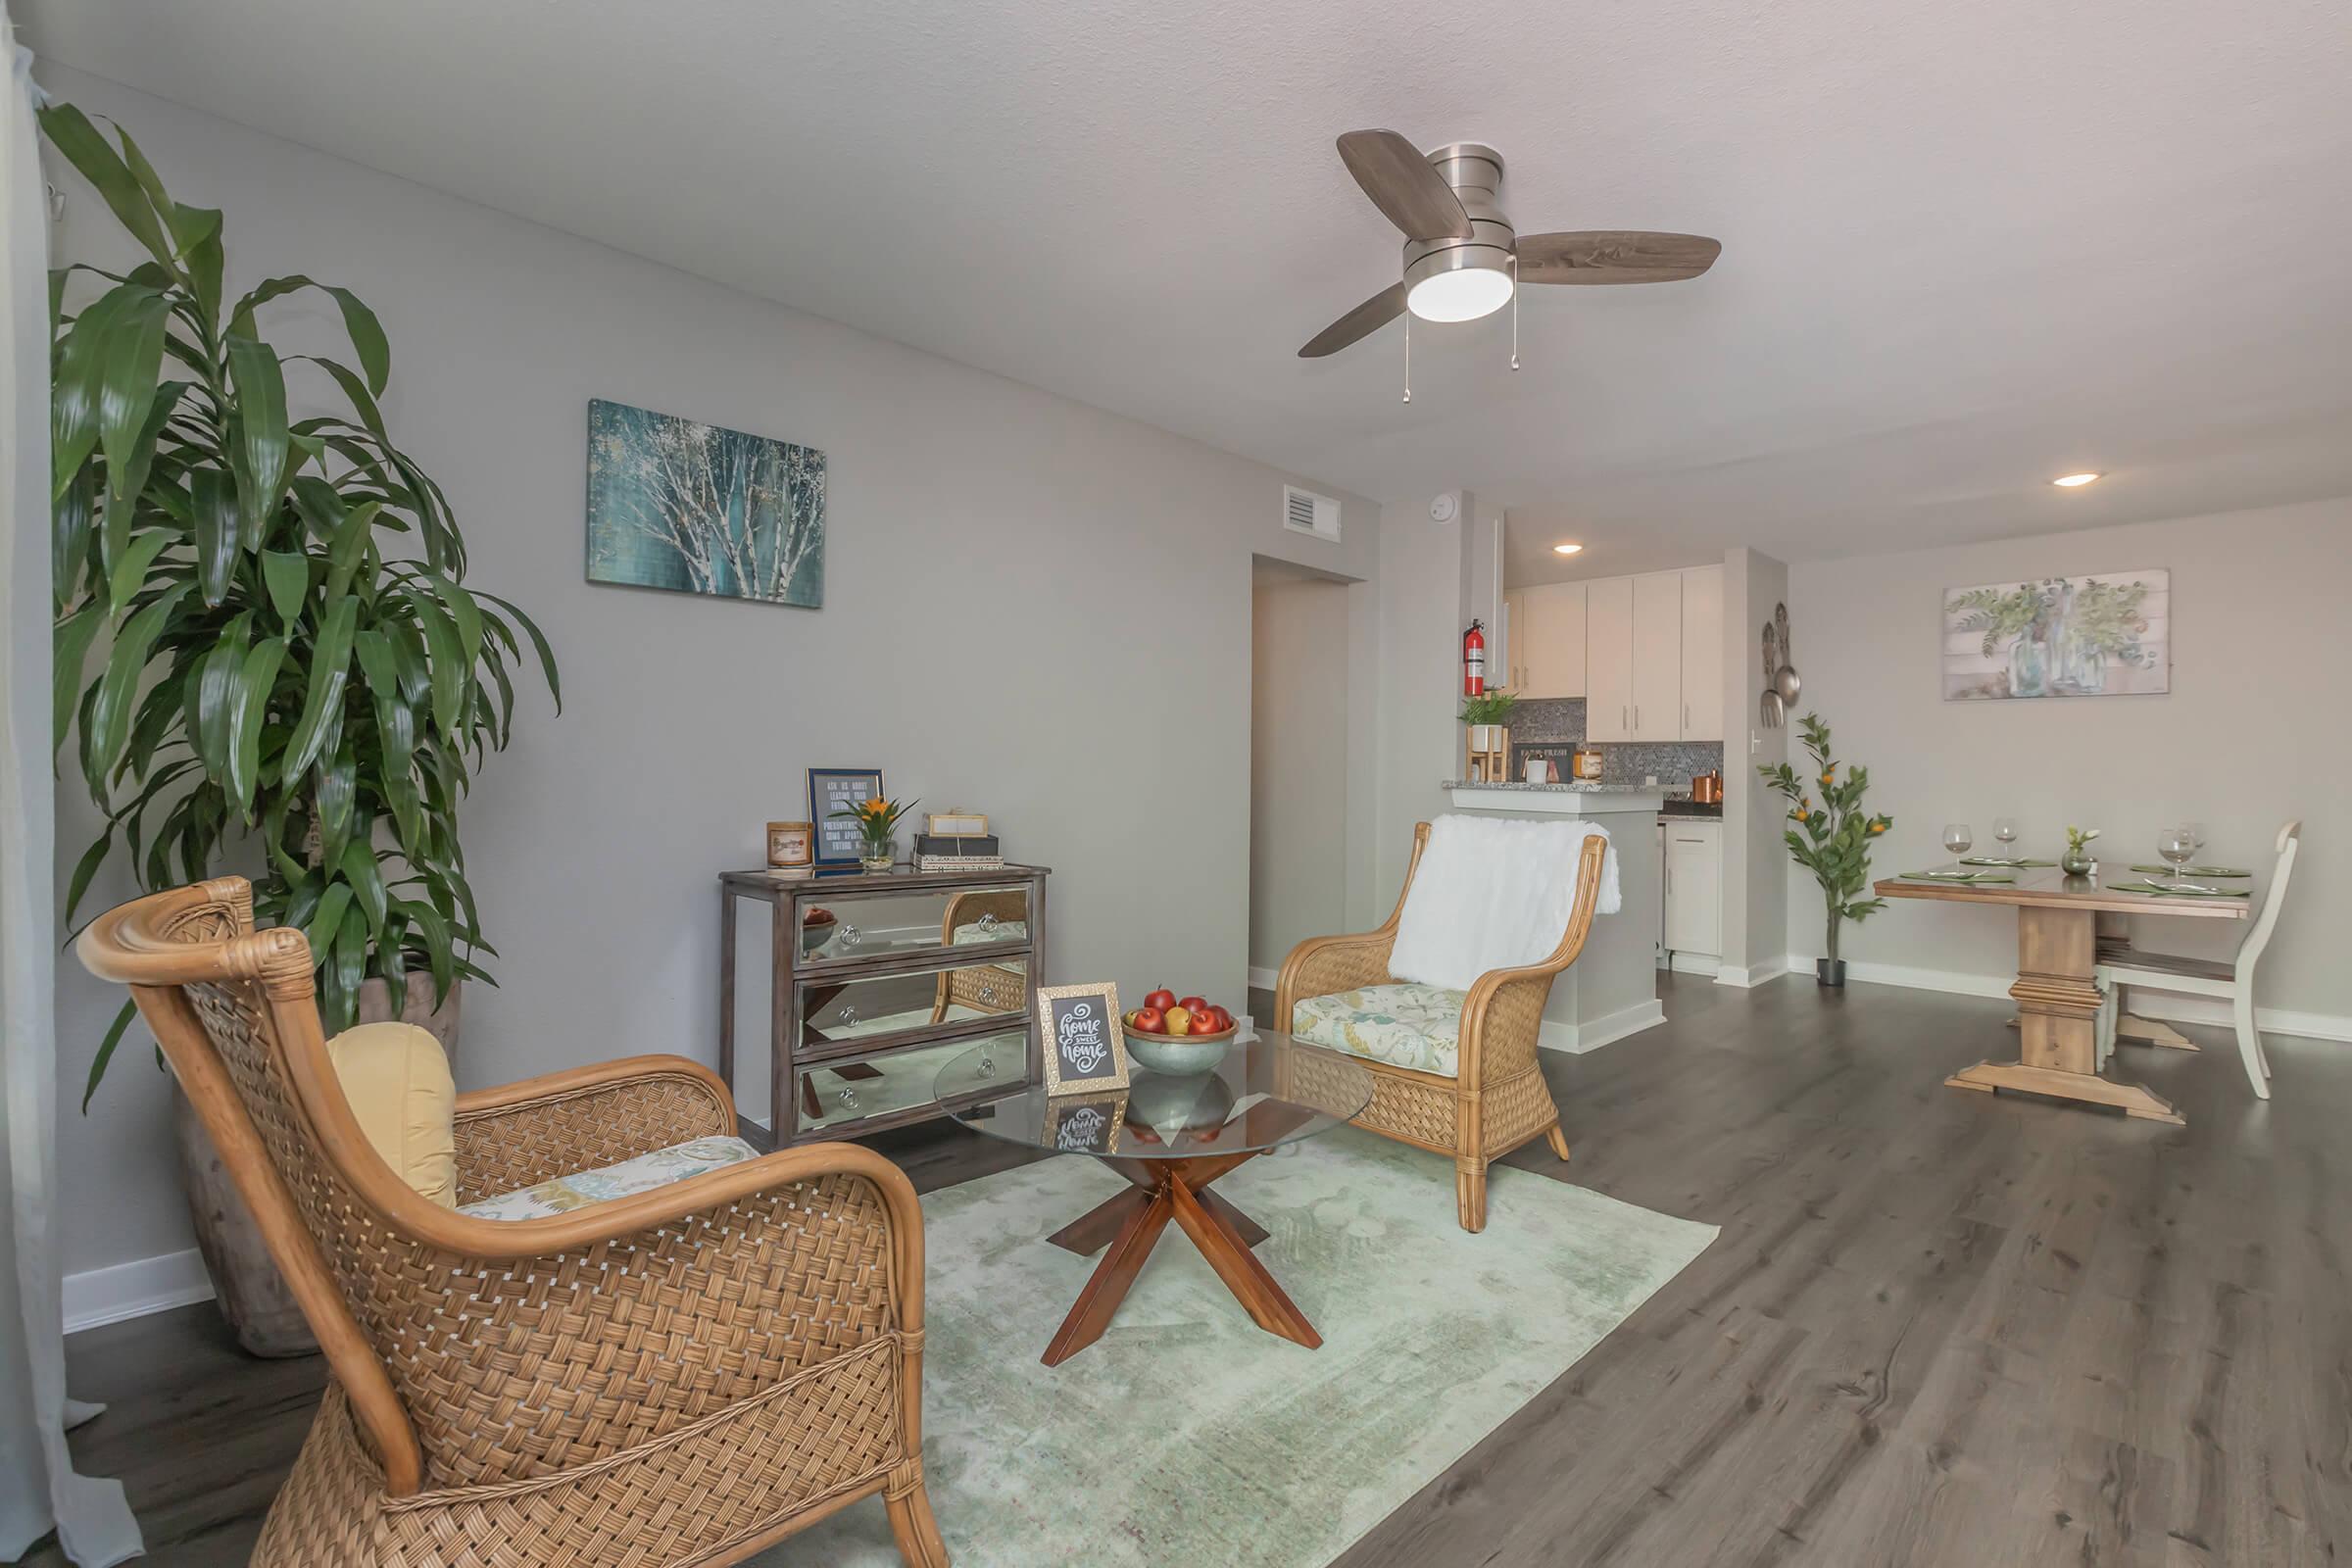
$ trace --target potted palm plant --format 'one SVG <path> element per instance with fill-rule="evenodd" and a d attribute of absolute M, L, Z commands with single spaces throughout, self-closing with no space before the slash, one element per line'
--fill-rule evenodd
<path fill-rule="evenodd" d="M 1847 919 L 1859 921 L 1885 907 L 1885 900 L 1858 897 L 1869 885 L 1870 842 L 1890 828 L 1892 817 L 1864 811 L 1862 801 L 1868 786 L 1868 769 L 1857 764 L 1839 777 L 1840 765 L 1831 758 L 1831 730 L 1814 712 L 1801 719 L 1803 744 L 1811 756 L 1822 804 L 1815 806 L 1808 786 L 1788 763 L 1759 764 L 1758 772 L 1767 785 L 1789 802 L 1785 841 L 1795 860 L 1815 875 L 1824 895 L 1827 912 L 1826 956 L 1817 961 L 1817 982 L 1836 989 L 1844 985 L 1845 967 L 1840 955 L 1840 928 Z"/>
<path fill-rule="evenodd" d="M 458 832 L 459 802 L 487 754 L 508 745 L 525 643 L 561 706 L 556 662 L 540 630 L 510 602 L 466 586 L 466 550 L 440 488 L 390 439 L 378 402 L 389 377 L 389 346 L 376 317 L 351 292 L 299 275 L 272 276 L 237 297 L 225 293 L 221 213 L 175 202 L 127 132 L 114 145 L 73 105 L 44 108 L 42 128 L 147 254 L 125 274 L 77 264 L 53 275 L 53 485 L 57 746 L 75 738 L 74 763 L 105 822 L 69 879 L 69 922 L 101 866 L 119 853 L 148 891 L 216 874 L 231 852 L 254 863 L 257 917 L 305 930 L 317 962 L 320 1014 L 330 1036 L 362 1016 L 426 1016 L 451 1033 L 456 993 L 488 954 Z M 282 1348 L 263 1315 L 279 1285 L 239 1271 L 269 1265 L 232 1190 L 190 1191 L 201 1243 L 225 1311 L 252 1349 Z M 270 302 L 304 289 L 321 292 L 338 307 L 351 357 L 279 356 L 258 324 Z M 201 1190 L 218 1164 L 194 1118 L 182 1116 L 183 1160 Z M 127 1003 L 103 1040 L 84 1089 L 85 1109 L 134 1011 Z M 289 408 L 289 367 L 327 399 L 334 412 L 299 417 Z"/>

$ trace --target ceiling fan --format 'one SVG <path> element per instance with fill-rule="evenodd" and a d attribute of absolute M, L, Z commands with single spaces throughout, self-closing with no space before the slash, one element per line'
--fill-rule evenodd
<path fill-rule="evenodd" d="M 1372 202 L 1406 236 L 1401 279 L 1339 318 L 1298 351 L 1300 358 L 1321 358 L 1350 345 L 1406 311 L 1428 321 L 1475 320 L 1510 303 L 1517 283 L 1600 284 L 1662 282 L 1692 278 L 1706 271 L 1721 251 L 1720 241 L 1697 235 L 1633 231 L 1568 231 L 1519 235 L 1496 202 L 1504 166 L 1499 152 L 1479 143 L 1452 143 L 1424 155 L 1396 130 L 1353 130 L 1337 138 L 1342 160 Z"/>

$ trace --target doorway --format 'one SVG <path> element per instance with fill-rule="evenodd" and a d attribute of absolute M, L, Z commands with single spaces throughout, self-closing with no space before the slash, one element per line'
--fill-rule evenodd
<path fill-rule="evenodd" d="M 1349 767 L 1349 583 L 1262 556 L 1253 559 L 1249 960 L 1252 987 L 1269 987 L 1290 948 L 1306 938 L 1346 931 Z"/>

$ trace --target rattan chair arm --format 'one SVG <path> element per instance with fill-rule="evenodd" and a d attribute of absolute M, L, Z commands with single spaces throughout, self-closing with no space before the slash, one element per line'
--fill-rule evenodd
<path fill-rule="evenodd" d="M 1385 983 L 1389 979 L 1388 959 L 1396 939 L 1393 928 L 1373 932 L 1306 939 L 1290 952 L 1278 976 L 1276 1015 L 1271 1026 L 1288 1031 L 1291 1007 L 1301 999 Z"/>

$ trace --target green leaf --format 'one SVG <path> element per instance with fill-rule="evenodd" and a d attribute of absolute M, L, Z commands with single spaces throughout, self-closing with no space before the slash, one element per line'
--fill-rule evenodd
<path fill-rule="evenodd" d="M 326 884 L 305 932 L 315 963 L 324 963 L 351 904 L 353 893 L 348 884 L 337 881 Z"/>
<path fill-rule="evenodd" d="M 356 1013 L 357 992 L 364 979 L 369 925 L 361 911 L 354 908 L 345 914 L 334 944 L 332 959 L 327 969 L 328 982 L 324 1022 L 331 1035 L 350 1027 Z"/>
<path fill-rule="evenodd" d="M 236 318 L 249 322 L 254 309 L 267 301 L 306 288 L 318 288 L 334 298 L 343 316 L 347 335 L 365 371 L 367 389 L 379 397 L 388 380 L 390 351 L 382 328 L 374 314 L 346 288 L 318 283 L 307 276 L 294 274 L 269 279 L 241 299 L 234 312 Z"/>
<path fill-rule="evenodd" d="M 81 676 L 90 647 L 107 618 L 99 605 L 92 603 L 55 625 L 53 654 L 53 692 L 54 749 L 61 747 L 69 733 L 81 684 Z"/>
<path fill-rule="evenodd" d="M 352 830 L 356 798 L 357 762 L 348 751 L 340 751 L 330 760 L 322 759 L 318 770 L 315 798 L 320 834 L 320 864 L 338 864 Z"/>
<path fill-rule="evenodd" d="M 37 111 L 43 131 L 64 156 L 96 189 L 127 230 L 168 270 L 173 266 L 173 249 L 165 232 L 165 226 L 147 195 L 124 163 L 77 107 L 58 102 Z"/>
<path fill-rule="evenodd" d="M 339 716 L 359 607 L 357 600 L 346 596 L 332 599 L 324 614 L 318 636 L 305 679 L 307 693 L 305 707 L 287 746 L 280 773 L 281 782 L 291 784 L 314 763 L 325 740 L 329 713 Z"/>
<path fill-rule="evenodd" d="M 264 718 L 286 649 L 284 640 L 272 638 L 255 647 L 243 662 L 230 707 L 229 796 L 237 810 L 250 822 L 258 772 L 260 737 Z"/>
<path fill-rule="evenodd" d="M 81 1102 L 82 1112 L 86 1115 L 91 1099 L 112 1057 L 136 1010 L 135 1001 L 126 1001 L 120 1009 L 103 1039 L 89 1070 Z"/>
<path fill-rule="evenodd" d="M 558 712 L 562 712 L 563 703 L 558 670 L 548 642 L 533 620 L 517 607 L 500 596 L 485 593 L 480 596 L 505 609 L 522 628 L 534 646 Z"/>
<path fill-rule="evenodd" d="M 211 780 L 225 788 L 229 779 L 232 736 L 231 715 L 235 687 L 248 652 L 250 617 L 241 613 L 227 624 L 198 666 L 189 741 Z"/>
<path fill-rule="evenodd" d="M 407 596 L 414 608 L 429 653 L 433 724 L 445 738 L 455 736 L 471 665 L 463 651 L 455 623 L 439 603 L 419 593 Z"/>
<path fill-rule="evenodd" d="M 128 473 L 131 451 L 146 423 L 159 383 L 167 316 L 166 302 L 161 295 L 147 294 L 130 303 L 119 316 L 109 338 L 98 383 L 97 413 L 102 448 L 109 467 L 110 484 L 120 493 L 135 493 L 137 476 Z M 129 492 L 122 489 L 126 477 L 133 481 Z"/>
<path fill-rule="evenodd" d="M 326 595 L 331 602 L 348 592 L 366 556 L 377 515 L 381 511 L 381 504 L 370 501 L 352 508 L 339 524 L 329 545 Z"/>
<path fill-rule="evenodd" d="M 117 320 L 159 295 L 154 287 L 125 283 L 110 291 L 82 312 L 59 346 L 52 377 L 52 494 L 60 495 L 99 446 L 101 391 Z"/>
<path fill-rule="evenodd" d="M 259 551 L 288 479 L 290 451 L 282 368 L 273 349 L 250 337 L 232 334 L 227 341 L 227 355 L 236 394 L 235 425 L 239 439 L 231 460 L 240 480 L 240 545 L 248 551 Z"/>
<path fill-rule="evenodd" d="M 91 718 L 95 734 L 92 751 L 100 775 L 113 767 L 127 741 L 137 684 L 165 623 L 187 590 L 185 583 L 172 587 L 134 615 L 125 624 L 111 651 Z"/>
<path fill-rule="evenodd" d="M 298 552 L 265 551 L 262 560 L 264 577 L 270 604 L 282 623 L 292 627 L 298 617 L 309 591 L 310 573 L 310 557 Z"/>
<path fill-rule="evenodd" d="M 371 931 L 381 931 L 388 913 L 388 897 L 372 846 L 355 839 L 346 846 L 337 866 L 350 886 Z"/>
<path fill-rule="evenodd" d="M 76 472 L 53 500 L 52 581 L 54 599 L 61 607 L 75 598 L 88 555 L 98 484 L 95 468 L 84 467 Z"/>
<path fill-rule="evenodd" d="M 434 981 L 436 1007 L 445 1000 L 456 979 L 456 954 L 450 926 L 438 910 L 421 902 L 404 901 L 400 906 L 401 912 L 420 937 Z"/>
<path fill-rule="evenodd" d="M 109 616 L 119 615 L 143 585 L 148 572 L 157 558 L 172 541 L 170 535 L 156 530 L 138 536 L 128 545 L 116 562 L 110 576 L 110 591 L 107 609 Z"/>
<path fill-rule="evenodd" d="M 114 827 L 111 820 L 106 830 L 83 854 L 77 861 L 70 879 L 65 913 L 66 920 L 70 923 L 81 900 L 112 846 Z"/>
<path fill-rule="evenodd" d="M 220 210 L 194 208 L 174 203 L 172 209 L 172 229 L 181 253 L 202 329 L 209 337 L 217 336 L 221 297 L 223 251 L 220 231 L 222 219 Z"/>
<path fill-rule="evenodd" d="M 189 473 L 198 582 L 206 606 L 218 608 L 225 599 L 233 577 L 238 544 L 240 508 L 237 481 L 232 475 L 215 467 L 201 467 Z"/>

